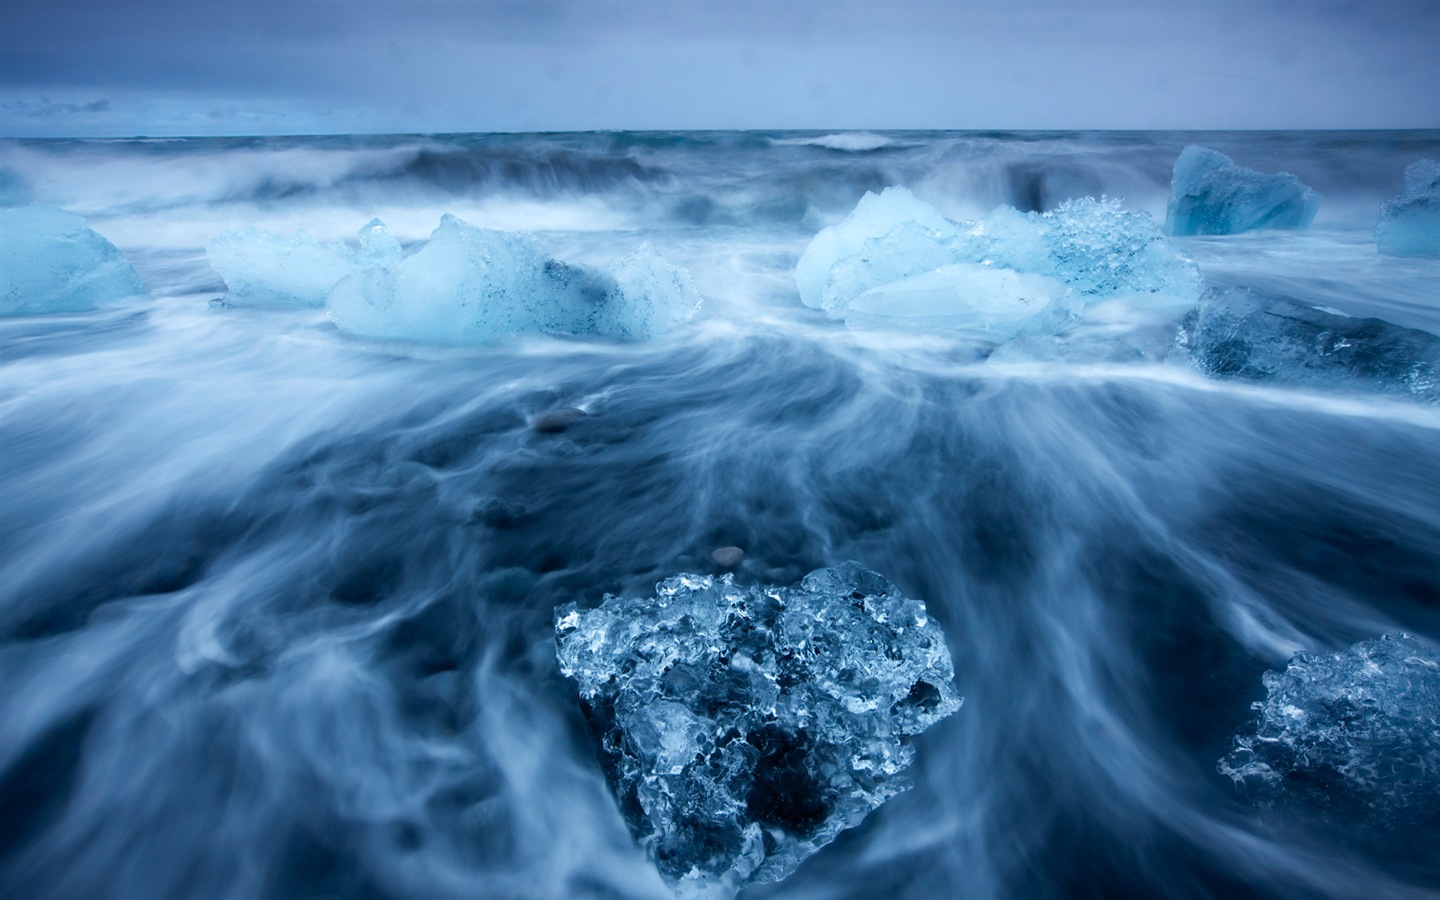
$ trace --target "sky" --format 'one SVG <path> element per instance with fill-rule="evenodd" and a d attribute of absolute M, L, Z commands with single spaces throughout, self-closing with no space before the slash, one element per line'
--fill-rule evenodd
<path fill-rule="evenodd" d="M 925 2 L 680 2 L 459 2 L 320 0 L 293 2 L 0 0 L 0 137 L 482 132 L 648 129 L 1069 129 L 1440 128 L 1440 0 L 1397 2 L 1259 2 L 1252 0 Z"/>

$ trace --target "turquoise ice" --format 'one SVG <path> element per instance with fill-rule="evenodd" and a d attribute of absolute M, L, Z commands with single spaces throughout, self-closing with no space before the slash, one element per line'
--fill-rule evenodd
<path fill-rule="evenodd" d="M 1295 176 L 1284 172 L 1268 175 L 1235 164 L 1228 156 L 1207 148 L 1190 144 L 1183 151 L 1175 162 L 1164 231 L 1170 235 L 1226 235 L 1261 229 L 1304 230 L 1313 222 L 1319 207 L 1320 196 Z"/>

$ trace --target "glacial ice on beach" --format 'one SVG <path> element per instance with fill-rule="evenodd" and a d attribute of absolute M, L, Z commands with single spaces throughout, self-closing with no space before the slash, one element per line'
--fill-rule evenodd
<path fill-rule="evenodd" d="M 146 294 L 145 286 L 123 253 L 87 225 L 83 217 L 52 206 L 38 204 L 0 208 L 0 315 L 15 316 L 87 311 Z"/>
<path fill-rule="evenodd" d="M 1176 236 L 1234 234 L 1259 229 L 1304 230 L 1314 220 L 1320 201 L 1319 195 L 1293 175 L 1284 172 L 1268 175 L 1235 164 L 1227 155 L 1191 144 L 1183 150 L 1175 162 L 1164 232 Z"/>
<path fill-rule="evenodd" d="M 223 277 L 228 289 L 226 300 L 236 305 L 321 307 L 335 284 L 355 270 L 355 253 L 343 243 L 321 243 L 306 232 L 281 233 L 248 229 L 222 234 L 211 241 L 206 248 L 210 265 Z"/>
<path fill-rule="evenodd" d="M 914 757 L 905 740 L 959 709 L 950 656 L 941 632 L 920 602 L 907 598 L 879 574 L 851 562 L 812 572 L 795 588 L 735 585 L 731 576 L 677 575 L 659 584 L 653 598 L 606 597 L 597 609 L 584 610 L 571 603 L 556 610 L 557 654 L 562 673 L 573 678 L 605 772 L 628 824 L 660 871 L 682 896 L 730 896 L 743 885 L 780 880 L 810 855 L 908 785 L 902 774 Z"/>
<path fill-rule="evenodd" d="M 1068 201 L 1049 213 L 1022 213 L 1004 205 L 979 222 L 952 222 L 903 188 L 891 187 L 879 195 L 867 194 L 845 220 L 818 233 L 797 264 L 796 278 L 803 303 L 849 321 L 873 321 L 877 316 L 932 323 L 1004 340 L 1023 333 L 1056 330 L 1086 303 L 1122 298 L 1149 306 L 1189 306 L 1200 293 L 1199 271 L 1166 240 L 1148 214 L 1126 210 L 1117 201 L 1088 198 Z M 980 276 L 981 268 L 995 274 Z"/>
<path fill-rule="evenodd" d="M 702 303 L 685 271 L 671 265 L 647 245 L 602 271 L 553 259 L 529 235 L 481 229 L 447 214 L 424 247 L 402 261 L 396 251 L 377 258 L 362 248 L 354 273 L 335 286 L 326 303 L 331 318 L 341 329 L 361 336 L 452 344 L 484 343 L 508 334 L 593 335 L 632 340 L 655 337 L 691 319 Z M 373 241 L 384 226 L 372 222 Z"/>
<path fill-rule="evenodd" d="M 1218 770 L 1233 779 L 1242 792 L 1262 807 L 1304 810 L 1349 828 L 1360 826 L 1381 829 L 1440 827 L 1440 655 L 1408 634 L 1391 634 L 1374 641 L 1362 641 L 1335 655 L 1298 653 L 1283 672 L 1267 672 L 1262 679 L 1268 696 L 1254 705 L 1259 718 L 1235 736 L 1233 749 L 1218 763 Z"/>
<path fill-rule="evenodd" d="M 1400 395 L 1433 403 L 1440 402 L 1440 337 L 1371 318 L 1354 318 L 1256 294 L 1246 289 L 1210 290 L 1180 324 L 1176 343 L 1202 373 L 1212 377 L 1369 391 Z"/>
<path fill-rule="evenodd" d="M 1440 161 L 1425 159 L 1412 164 L 1405 171 L 1405 192 L 1383 203 L 1374 238 L 1381 253 L 1398 256 L 1440 257 Z"/>

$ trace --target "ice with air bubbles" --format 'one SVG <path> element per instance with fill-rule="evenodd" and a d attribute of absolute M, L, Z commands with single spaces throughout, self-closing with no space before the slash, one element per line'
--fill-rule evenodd
<path fill-rule="evenodd" d="M 729 897 L 743 885 L 781 880 L 810 855 L 909 785 L 903 775 L 916 753 L 906 740 L 956 711 L 963 701 L 954 688 L 952 661 L 941 630 L 920 602 L 905 596 L 882 576 L 854 562 L 809 573 L 798 587 L 741 586 L 730 576 L 679 575 L 660 582 L 653 597 L 608 597 L 594 610 L 565 605 L 556 611 L 557 653 L 562 673 L 573 679 L 604 770 L 627 823 L 662 875 L 684 897 Z"/>
<path fill-rule="evenodd" d="M 107 239 L 88 226 L 85 218 L 52 205 L 33 204 L 0 208 L 0 300 L 0 316 L 20 316 L 90 311 L 146 294 L 145 286 L 127 258 Z"/>
<path fill-rule="evenodd" d="M 1201 280 L 1196 266 L 1167 241 L 1149 214 L 1128 210 L 1116 200 L 1087 198 L 1068 201 L 1052 211 L 1023 213 L 1004 205 L 979 221 L 954 222 L 904 188 L 891 187 L 879 194 L 868 193 L 846 219 L 817 233 L 797 264 L 796 279 L 802 301 L 850 324 L 900 322 L 944 328 L 1001 341 L 1028 334 L 1053 333 L 1068 324 L 1089 304 L 1118 299 L 1143 306 L 1188 307 L 1199 294 Z"/>

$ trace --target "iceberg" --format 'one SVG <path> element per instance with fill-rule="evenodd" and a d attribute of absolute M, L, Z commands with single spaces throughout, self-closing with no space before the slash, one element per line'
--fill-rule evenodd
<path fill-rule="evenodd" d="M 1226 235 L 1261 229 L 1304 230 L 1314 219 L 1320 203 L 1319 195 L 1293 175 L 1283 172 L 1270 176 L 1235 164 L 1228 156 L 1207 148 L 1191 145 L 1183 150 L 1175 162 L 1164 232 L 1170 235 Z"/>
<path fill-rule="evenodd" d="M 1440 824 L 1440 655 L 1408 634 L 1400 633 L 1360 642 L 1336 655 L 1297 653 L 1283 672 L 1267 672 L 1263 677 L 1267 698 L 1252 705 L 1259 717 L 1235 736 L 1232 750 L 1218 762 L 1218 772 L 1231 778 L 1244 795 L 1260 807 L 1317 817 L 1348 830 L 1357 827 L 1386 832 L 1423 828 L 1432 838 Z M 1429 842 L 1423 851 L 1433 855 L 1434 845 Z"/>
<path fill-rule="evenodd" d="M 968 331 L 1004 341 L 1024 333 L 1060 329 L 1087 303 L 1122 298 L 1149 306 L 1189 307 L 1199 295 L 1201 282 L 1197 267 L 1174 248 L 1147 213 L 1127 211 L 1117 201 L 1088 198 L 1068 201 L 1049 213 L 1022 213 L 1004 205 L 979 222 L 952 222 L 903 188 L 891 187 L 879 195 L 867 194 L 845 220 L 818 233 L 797 264 L 796 275 L 802 301 L 850 323 L 900 319 Z"/>
<path fill-rule="evenodd" d="M 1426 158 L 1411 165 L 1405 171 L 1405 189 L 1402 194 L 1384 203 L 1375 231 L 1375 241 L 1380 252 L 1390 255 L 1440 257 L 1440 162 Z"/>
<path fill-rule="evenodd" d="M 702 303 L 685 271 L 669 264 L 647 245 L 603 271 L 553 259 L 528 235 L 481 229 L 447 214 L 424 247 L 404 260 L 379 222 L 367 227 L 376 250 L 361 249 L 352 272 L 330 291 L 326 304 L 330 317 L 340 329 L 360 336 L 454 344 L 484 343 L 508 334 L 593 335 L 626 340 L 653 338 L 691 319 Z"/>
<path fill-rule="evenodd" d="M 247 229 L 223 234 L 212 240 L 206 248 L 209 262 L 225 281 L 228 291 L 224 301 L 233 305 L 321 307 L 336 284 L 355 270 L 355 253 L 343 243 L 321 243 L 303 230 L 290 234 Z"/>
<path fill-rule="evenodd" d="M 1440 337 L 1371 318 L 1353 318 L 1259 295 L 1245 289 L 1211 290 L 1180 323 L 1175 344 L 1207 376 L 1310 386 L 1348 388 L 1398 395 L 1433 403 L 1440 402 Z"/>
<path fill-rule="evenodd" d="M 87 226 L 85 218 L 53 206 L 35 204 L 0 208 L 0 316 L 17 316 L 88 311 L 147 294 L 143 283 L 125 256 L 105 238 Z"/>
<path fill-rule="evenodd" d="M 732 576 L 677 575 L 658 584 L 654 597 L 633 599 L 607 595 L 599 607 L 584 611 L 572 603 L 556 609 L 557 656 L 561 672 L 574 682 L 604 770 L 626 822 L 663 876 L 682 897 L 730 897 L 744 885 L 781 880 L 809 856 L 908 785 L 903 775 L 915 752 L 905 741 L 956 711 L 962 703 L 953 686 L 953 664 L 943 636 L 921 602 L 906 597 L 887 580 L 855 562 L 812 572 L 795 588 L 735 585 Z"/>

